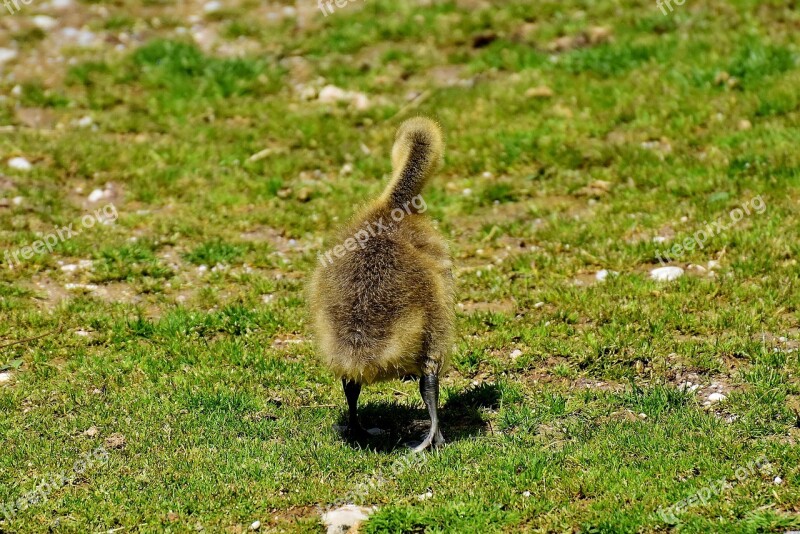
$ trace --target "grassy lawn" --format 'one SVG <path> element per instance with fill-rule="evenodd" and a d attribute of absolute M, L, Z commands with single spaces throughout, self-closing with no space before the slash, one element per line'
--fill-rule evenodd
<path fill-rule="evenodd" d="M 784 532 L 800 529 L 800 42 L 800 10 L 781 0 L 688 0 L 665 15 L 655 1 L 501 0 L 355 1 L 324 16 L 314 3 L 210 2 L 73 0 L 70 6 L 36 0 L 0 17 L 0 320 L 0 532 L 245 532 L 258 520 L 261 532 L 323 532 L 320 513 L 347 500 L 376 508 L 361 532 Z M 327 236 L 365 201 L 379 193 L 390 171 L 390 148 L 399 122 L 418 113 L 438 119 L 449 142 L 445 166 L 423 197 L 452 246 L 458 290 L 458 338 L 442 391 L 444 448 L 413 458 L 405 445 L 425 433 L 428 421 L 414 382 L 388 382 L 362 393 L 364 423 L 385 430 L 366 449 L 347 442 L 332 428 L 346 421 L 341 387 L 319 363 L 309 334 L 304 288 L 318 254 L 333 244 Z M 679 266 L 681 277 L 653 280 L 651 270 Z"/>

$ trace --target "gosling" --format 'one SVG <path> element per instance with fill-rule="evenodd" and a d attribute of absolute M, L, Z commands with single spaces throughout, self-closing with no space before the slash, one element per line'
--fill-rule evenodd
<path fill-rule="evenodd" d="M 358 421 L 357 405 L 362 385 L 410 376 L 419 377 L 419 390 L 431 420 L 429 435 L 413 450 L 417 452 L 444 444 L 438 418 L 439 378 L 447 363 L 454 332 L 454 284 L 448 244 L 424 213 L 428 208 L 421 194 L 424 186 L 441 165 L 444 153 L 443 135 L 438 125 L 430 119 L 420 117 L 406 120 L 398 129 L 392 151 L 392 177 L 382 194 L 362 209 L 340 233 L 339 245 L 322 255 L 309 287 L 309 299 L 317 342 L 325 363 L 342 382 L 348 408 L 350 437 L 359 441 L 369 436 Z"/>

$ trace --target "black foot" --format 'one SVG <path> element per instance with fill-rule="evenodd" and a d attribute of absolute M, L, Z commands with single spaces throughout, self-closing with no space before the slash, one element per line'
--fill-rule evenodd
<path fill-rule="evenodd" d="M 423 442 L 413 448 L 413 452 L 421 452 L 431 447 L 436 447 L 444 444 L 445 440 L 439 428 L 439 421 L 437 412 L 439 392 L 438 376 L 431 374 L 429 375 L 423 375 L 420 380 L 420 393 L 422 398 L 428 409 L 431 420 L 431 426 L 428 435 Z"/>

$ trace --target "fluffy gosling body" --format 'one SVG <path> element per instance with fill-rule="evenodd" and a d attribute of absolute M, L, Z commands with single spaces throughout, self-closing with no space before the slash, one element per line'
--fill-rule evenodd
<path fill-rule="evenodd" d="M 322 257 L 310 284 L 310 302 L 318 345 L 325 363 L 342 382 L 349 407 L 349 432 L 355 439 L 367 436 L 357 419 L 357 401 L 363 384 L 415 375 L 420 378 L 420 393 L 429 411 L 431 426 L 428 436 L 415 450 L 421 450 L 444 443 L 438 420 L 439 375 L 446 366 L 453 337 L 454 311 L 454 289 L 448 245 L 424 213 L 428 207 L 421 195 L 424 186 L 442 163 L 444 148 L 442 132 L 434 121 L 421 117 L 405 121 L 398 130 L 392 152 L 393 176 L 380 197 L 369 203 L 339 234 L 343 244 L 334 258 L 330 253 Z"/>

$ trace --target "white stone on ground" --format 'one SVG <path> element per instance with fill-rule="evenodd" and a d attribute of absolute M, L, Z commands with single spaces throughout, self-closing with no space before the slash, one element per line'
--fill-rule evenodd
<path fill-rule="evenodd" d="M 53 29 L 58 25 L 58 21 L 54 18 L 46 15 L 37 15 L 31 19 L 33 24 L 38 28 L 44 31 L 48 31 Z"/>
<path fill-rule="evenodd" d="M 327 528 L 327 534 L 342 534 L 348 532 L 351 528 L 356 527 L 354 531 L 358 531 L 357 527 L 364 521 L 375 511 L 375 507 L 363 507 L 349 504 L 325 513 L 320 518 Z"/>
<path fill-rule="evenodd" d="M 257 520 L 250 524 L 249 530 L 254 531 L 260 530 L 261 522 Z"/>
<path fill-rule="evenodd" d="M 516 349 L 512 351 L 510 355 L 511 359 L 515 359 L 522 355 L 523 353 L 520 349 Z"/>
<path fill-rule="evenodd" d="M 2 64 L 12 60 L 16 58 L 18 54 L 16 50 L 8 48 L 0 48 L 0 64 Z"/>
<path fill-rule="evenodd" d="M 66 283 L 64 287 L 68 290 L 81 290 L 94 291 L 98 289 L 98 286 L 94 284 Z"/>
<path fill-rule="evenodd" d="M 662 281 L 669 281 L 674 280 L 678 278 L 683 275 L 684 271 L 682 268 L 673 266 L 662 267 L 656 268 L 650 271 L 650 276 L 653 280 Z"/>
<path fill-rule="evenodd" d="M 12 375 L 10 371 L 4 371 L 0 372 L 0 383 L 5 383 L 10 381 L 12 377 Z"/>
<path fill-rule="evenodd" d="M 219 11 L 222 7 L 222 3 L 216 0 L 212 0 L 205 3 L 202 9 L 207 13 L 211 13 Z"/>
<path fill-rule="evenodd" d="M 366 110 L 369 106 L 369 101 L 367 96 L 363 93 L 352 91 L 347 91 L 333 85 L 327 85 L 320 90 L 318 97 L 319 102 L 331 104 L 344 101 L 349 102 L 358 110 Z"/>
<path fill-rule="evenodd" d="M 598 271 L 595 276 L 596 280 L 601 281 L 605 281 L 608 277 L 610 275 L 616 275 L 620 274 L 614 271 L 610 271 L 606 269 L 601 269 L 603 270 Z"/>
<path fill-rule="evenodd" d="M 15 157 L 8 160 L 8 166 L 16 170 L 24 171 L 28 171 L 33 168 L 32 164 L 26 158 L 22 157 Z"/>
<path fill-rule="evenodd" d="M 84 128 L 90 127 L 92 126 L 94 121 L 93 121 L 92 117 L 87 115 L 77 120 L 74 124 L 79 127 Z"/>
<path fill-rule="evenodd" d="M 87 198 L 88 201 L 93 203 L 103 199 L 103 198 L 107 198 L 111 196 L 111 191 L 107 189 L 98 189 L 93 190 Z"/>
<path fill-rule="evenodd" d="M 724 394 L 716 392 L 714 392 L 708 396 L 708 400 L 713 403 L 716 402 L 720 402 L 726 399 L 727 398 Z"/>

